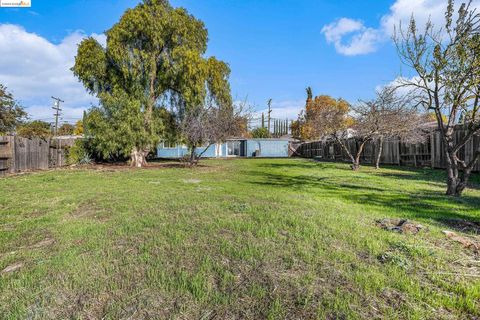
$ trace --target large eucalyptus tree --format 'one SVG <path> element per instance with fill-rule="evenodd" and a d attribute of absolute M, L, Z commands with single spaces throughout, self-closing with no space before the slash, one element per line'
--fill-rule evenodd
<path fill-rule="evenodd" d="M 191 15 L 184 8 L 174 8 L 165 0 L 145 0 L 134 8 L 126 11 L 118 23 L 106 32 L 107 40 L 105 47 L 93 38 L 86 38 L 79 46 L 73 71 L 89 92 L 97 96 L 101 104 L 91 110 L 86 122 L 91 136 L 98 151 L 107 157 L 111 154 L 120 154 L 131 157 L 131 165 L 140 167 L 146 164 L 146 154 L 156 146 L 165 127 L 161 117 L 167 110 L 181 116 L 186 110 L 202 107 L 207 98 L 218 106 L 227 106 L 231 104 L 231 98 L 228 78 L 230 70 L 226 64 L 212 57 L 205 57 L 208 38 L 207 30 L 202 22 Z"/>

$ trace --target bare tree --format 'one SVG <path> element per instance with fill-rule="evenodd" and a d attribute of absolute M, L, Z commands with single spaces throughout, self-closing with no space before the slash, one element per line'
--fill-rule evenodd
<path fill-rule="evenodd" d="M 213 104 L 194 108 L 186 112 L 180 124 L 180 129 L 181 135 L 189 148 L 189 162 L 190 166 L 195 166 L 203 155 L 212 145 L 224 142 L 229 138 L 242 135 L 247 129 L 248 110 L 245 106 L 246 104 L 241 103 L 234 105 L 220 107 Z M 204 147 L 201 152 L 197 152 L 198 148 L 202 146 Z"/>
<path fill-rule="evenodd" d="M 407 29 L 399 25 L 395 31 L 394 38 L 401 61 L 415 71 L 416 76 L 411 79 L 399 79 L 399 87 L 407 87 L 413 91 L 418 104 L 434 112 L 444 147 L 447 166 L 447 195 L 460 196 L 467 185 L 472 170 L 480 156 L 480 149 L 477 149 L 470 159 L 459 159 L 459 152 L 474 136 L 480 132 L 479 104 L 480 98 L 480 15 L 471 6 L 471 2 L 461 4 L 454 22 L 455 9 L 454 0 L 449 0 L 445 15 L 445 28 L 435 28 L 430 21 L 422 32 L 418 30 L 413 16 Z M 470 121 L 463 125 L 465 132 L 464 138 L 456 140 L 454 132 L 456 124 L 461 113 L 467 113 L 471 114 Z"/>
<path fill-rule="evenodd" d="M 355 139 L 359 144 L 354 157 L 354 161 L 352 165 L 352 170 L 358 170 L 360 167 L 360 158 L 363 153 L 365 146 L 369 141 L 373 141 L 377 137 L 379 137 L 383 127 L 383 113 L 376 101 L 372 100 L 367 102 L 361 102 L 354 106 L 352 108 L 354 115 L 354 123 L 352 128 L 354 131 Z"/>
<path fill-rule="evenodd" d="M 361 152 L 363 152 L 365 143 L 369 141 L 374 141 L 376 145 L 375 162 L 375 167 L 378 169 L 380 165 L 381 156 L 383 149 L 383 142 L 387 139 L 397 138 L 412 143 L 424 142 L 428 132 L 424 125 L 427 121 L 426 114 L 418 112 L 417 108 L 410 103 L 411 97 L 407 94 L 400 95 L 394 86 L 386 86 L 377 90 L 375 98 L 370 101 L 362 102 L 352 109 L 355 111 L 355 123 L 354 127 L 357 136 L 361 138 L 361 144 L 356 159 L 358 166 Z"/>

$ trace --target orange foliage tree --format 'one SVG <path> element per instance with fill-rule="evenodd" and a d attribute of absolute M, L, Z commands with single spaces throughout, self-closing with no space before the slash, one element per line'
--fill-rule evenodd
<path fill-rule="evenodd" d="M 299 118 L 294 124 L 299 137 L 303 140 L 312 140 L 333 139 L 339 144 L 351 160 L 355 167 L 355 158 L 344 143 L 344 139 L 348 138 L 348 128 L 352 127 L 355 121 L 349 114 L 351 106 L 348 102 L 340 98 L 336 99 L 327 95 L 313 96 L 311 88 L 307 88 L 307 97 L 305 110 L 300 113 Z"/>

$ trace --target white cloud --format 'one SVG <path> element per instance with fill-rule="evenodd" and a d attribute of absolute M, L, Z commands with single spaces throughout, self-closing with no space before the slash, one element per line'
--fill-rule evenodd
<path fill-rule="evenodd" d="M 367 28 L 362 21 L 346 18 L 342 18 L 323 27 L 321 32 L 324 34 L 328 43 L 333 43 L 338 53 L 349 56 L 365 54 L 375 51 L 377 43 L 382 36 L 383 35 L 376 30 L 371 28 Z M 349 40 L 345 41 L 346 36 L 352 36 Z"/>
<path fill-rule="evenodd" d="M 409 26 L 408 24 L 413 14 L 417 22 L 417 26 L 420 27 L 425 26 L 429 19 L 430 19 L 432 23 L 440 27 L 444 22 L 444 15 L 447 5 L 447 1 L 443 0 L 396 0 L 394 4 L 390 8 L 390 12 L 381 18 L 380 27 L 384 33 L 390 37 L 393 36 L 394 26 L 400 24 Z M 458 6 L 461 1 L 456 0 Z"/>
<path fill-rule="evenodd" d="M 77 46 L 86 35 L 79 31 L 71 33 L 59 43 L 55 44 L 36 34 L 28 32 L 20 26 L 8 24 L 0 24 L 0 83 L 4 84 L 25 107 L 33 119 L 53 120 L 52 100 L 49 98 L 53 95 L 62 98 L 65 102 L 63 106 L 63 117 L 66 121 L 81 117 L 82 112 L 92 104 L 97 102 L 97 99 L 88 94 L 81 83 L 75 78 L 70 70 L 74 63 Z M 105 44 L 105 35 L 92 34 L 100 43 Z"/>
<path fill-rule="evenodd" d="M 367 54 L 376 51 L 379 46 L 393 35 L 394 27 L 400 24 L 404 25 L 408 25 L 410 19 L 413 15 L 417 22 L 417 27 L 422 28 L 429 20 L 438 27 L 444 26 L 444 15 L 448 1 L 442 0 L 396 0 L 392 5 L 388 13 L 382 16 L 380 20 L 377 28 L 368 27 L 361 21 L 348 18 L 342 18 L 323 27 L 322 31 L 328 43 L 333 43 L 337 52 L 341 54 L 351 56 L 356 55 Z M 472 8 L 480 9 L 480 0 L 474 0 L 472 3 Z M 461 3 L 466 1 L 457 0 L 455 4 L 457 8 Z"/>

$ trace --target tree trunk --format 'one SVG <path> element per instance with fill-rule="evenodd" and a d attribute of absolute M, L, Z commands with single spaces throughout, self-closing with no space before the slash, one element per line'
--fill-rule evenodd
<path fill-rule="evenodd" d="M 459 165 L 456 159 L 456 155 L 454 151 L 453 152 L 454 146 L 453 139 L 451 134 L 451 130 L 445 132 L 445 137 L 444 135 L 443 139 L 445 150 L 446 161 L 447 181 L 447 188 L 446 195 L 453 196 L 458 196 L 457 188 L 459 184 L 460 180 L 458 167 Z"/>
<path fill-rule="evenodd" d="M 463 169 L 460 173 L 459 166 L 458 162 L 449 163 L 447 160 L 447 188 L 446 195 L 451 196 L 460 197 L 467 186 L 471 173 L 471 169 Z"/>
<path fill-rule="evenodd" d="M 446 195 L 451 196 L 459 197 L 463 191 L 465 187 L 465 184 L 458 178 L 450 178 L 450 176 L 447 180 L 447 188 Z"/>
<path fill-rule="evenodd" d="M 139 148 L 135 147 L 134 147 L 131 153 L 131 166 L 134 167 L 140 168 L 141 167 L 146 166 L 147 162 L 146 163 L 146 158 L 147 152 L 146 152 L 143 150 L 139 150 Z"/>
<path fill-rule="evenodd" d="M 472 165 L 461 167 L 461 161 L 458 160 L 457 156 L 456 151 L 452 151 L 451 144 L 446 152 L 447 164 L 447 188 L 446 195 L 451 196 L 460 197 L 466 187 L 472 171 L 473 165 Z M 473 164 L 476 162 L 471 162 Z"/>
<path fill-rule="evenodd" d="M 357 165 L 355 157 L 352 154 L 348 148 L 342 140 L 335 135 L 333 136 L 336 142 L 340 144 L 342 148 L 350 159 L 352 163 L 352 170 L 356 171 L 357 170 L 359 169 L 359 165 Z M 343 160 L 342 158 L 341 160 Z M 335 160 L 335 157 L 334 158 Z"/>
<path fill-rule="evenodd" d="M 190 166 L 192 166 L 196 165 L 197 161 L 196 156 L 196 146 L 192 146 L 191 148 L 190 161 Z"/>
<path fill-rule="evenodd" d="M 360 169 L 360 165 L 359 161 L 355 159 L 352 164 L 351 167 L 353 171 L 358 171 Z"/>
<path fill-rule="evenodd" d="M 378 143 L 377 153 L 376 157 L 375 166 L 376 169 L 379 169 L 380 162 L 383 149 L 383 137 L 380 137 Z"/>
<path fill-rule="evenodd" d="M 451 196 L 460 197 L 462 194 L 467 185 L 470 176 L 470 172 L 463 172 L 463 174 L 458 176 L 451 176 L 449 175 L 447 179 L 447 188 L 446 195 Z"/>
<path fill-rule="evenodd" d="M 356 171 L 360 169 L 360 159 L 362 152 L 363 154 L 364 147 L 368 140 L 366 140 L 361 143 L 356 155 L 353 162 L 352 167 L 351 165 L 352 170 Z"/>

